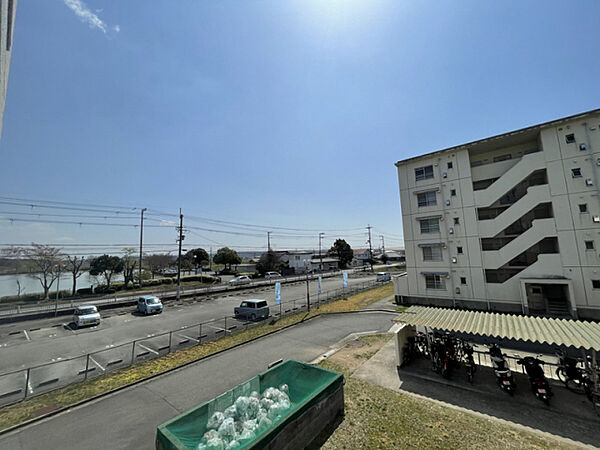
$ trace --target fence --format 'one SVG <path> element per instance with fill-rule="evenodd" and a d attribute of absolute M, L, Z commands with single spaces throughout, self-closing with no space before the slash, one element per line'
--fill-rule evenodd
<path fill-rule="evenodd" d="M 40 304 L 32 306 L 11 305 L 7 307 L 0 306 L 0 318 L 57 312 L 71 311 L 78 305 L 91 302 L 98 307 L 110 307 L 122 304 L 132 303 L 138 300 L 140 295 L 155 295 L 164 298 L 171 298 L 176 296 L 176 291 L 171 287 L 165 287 L 128 295 L 119 296 L 115 295 L 102 297 L 92 297 L 76 299 L 72 299 L 66 302 L 62 301 Z M 255 287 L 272 286 L 277 282 L 286 283 L 291 283 L 306 280 L 307 275 L 300 275 L 278 279 L 253 281 L 247 284 L 233 286 L 226 283 L 212 286 L 196 288 L 187 288 L 181 287 L 180 291 L 180 295 L 184 297 L 206 295 L 214 293 L 226 292 Z M 326 278 L 341 276 L 341 272 L 337 272 L 316 274 L 307 276 L 310 280 L 314 280 L 319 276 Z M 361 269 L 351 269 L 347 272 L 365 272 Z"/>
<path fill-rule="evenodd" d="M 109 345 L 106 349 L 75 357 L 0 374 L 0 405 L 20 402 L 24 399 L 94 377 L 144 361 L 160 357 L 175 351 L 212 341 L 229 334 L 245 330 L 266 323 L 240 319 L 230 316 L 226 316 L 195 324 L 183 326 L 179 329 L 157 334 L 150 334 L 146 338 L 138 339 L 119 345 Z M 339 298 L 358 293 L 382 284 L 372 280 L 344 288 L 326 291 L 310 298 L 310 307 L 315 308 Z M 295 298 L 271 307 L 271 318 L 278 318 L 308 310 L 307 298 Z"/>

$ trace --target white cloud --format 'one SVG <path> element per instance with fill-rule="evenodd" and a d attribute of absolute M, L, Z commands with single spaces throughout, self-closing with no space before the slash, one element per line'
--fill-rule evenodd
<path fill-rule="evenodd" d="M 100 30 L 106 34 L 107 32 L 107 24 L 103 21 L 93 12 L 87 6 L 83 1 L 79 0 L 64 0 L 65 5 L 73 11 L 83 22 L 88 24 L 91 28 L 95 28 Z M 113 28 L 116 32 L 120 31 L 120 27 L 118 25 Z M 97 9 L 96 12 L 100 12 Z"/>
<path fill-rule="evenodd" d="M 118 32 L 116 33 L 120 32 L 120 27 L 119 25 L 115 25 L 113 28 L 115 32 Z"/>

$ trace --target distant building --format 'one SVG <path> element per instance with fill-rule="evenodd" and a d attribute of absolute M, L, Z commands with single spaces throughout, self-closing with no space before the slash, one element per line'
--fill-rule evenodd
<path fill-rule="evenodd" d="M 318 255 L 314 255 L 311 262 L 311 266 L 312 270 L 316 271 L 320 270 L 322 263 L 322 271 L 326 271 L 339 269 L 339 259 L 337 258 L 323 255 L 320 259 Z"/>
<path fill-rule="evenodd" d="M 591 111 L 397 162 L 406 255 L 407 276 L 394 277 L 395 297 L 402 302 L 534 314 L 600 319 L 600 109 Z"/>
<path fill-rule="evenodd" d="M 311 260 L 312 260 L 314 253 L 313 251 L 308 251 L 298 250 L 296 251 L 290 250 L 286 251 L 278 251 L 274 252 L 279 255 L 282 262 L 287 264 L 289 269 L 290 273 L 301 274 L 306 272 L 312 270 Z"/>
<path fill-rule="evenodd" d="M 385 250 L 385 257 L 386 255 L 388 261 L 395 262 L 404 262 L 405 260 L 405 250 L 403 249 L 400 249 L 396 250 Z M 383 259 L 383 254 L 379 255 L 379 259 Z"/>
<path fill-rule="evenodd" d="M 16 12 L 17 0 L 0 0 L 0 138 L 1 138 L 3 118 L 8 81 L 13 35 Z"/>

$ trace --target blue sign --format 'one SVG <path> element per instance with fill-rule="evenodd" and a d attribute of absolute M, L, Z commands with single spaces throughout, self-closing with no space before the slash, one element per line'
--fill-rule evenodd
<path fill-rule="evenodd" d="M 318 294 L 321 294 L 322 292 L 322 278 L 320 275 L 318 278 Z"/>
<path fill-rule="evenodd" d="M 347 272 L 343 272 L 343 286 L 344 288 L 348 287 L 348 274 Z"/>
<path fill-rule="evenodd" d="M 275 287 L 275 295 L 276 303 L 279 304 L 281 303 L 281 286 L 280 282 L 276 282 Z"/>

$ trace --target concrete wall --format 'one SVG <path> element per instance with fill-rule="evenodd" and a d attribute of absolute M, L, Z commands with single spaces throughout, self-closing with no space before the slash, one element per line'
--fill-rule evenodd
<path fill-rule="evenodd" d="M 0 139 L 2 131 L 3 116 L 5 105 L 8 82 L 12 43 L 13 34 L 16 14 L 17 0 L 0 0 Z"/>

